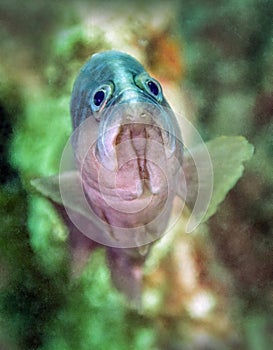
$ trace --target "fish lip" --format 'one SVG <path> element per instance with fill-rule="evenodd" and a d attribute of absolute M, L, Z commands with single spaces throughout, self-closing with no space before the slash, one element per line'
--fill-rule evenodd
<path fill-rule="evenodd" d="M 109 106 L 102 112 L 101 123 L 99 127 L 99 134 L 96 147 L 96 155 L 103 166 L 110 170 L 115 170 L 117 167 L 116 155 L 115 148 L 117 144 L 117 139 L 126 125 L 140 124 L 160 128 L 162 136 L 162 140 L 166 154 L 168 159 L 173 156 L 176 148 L 176 141 L 177 137 L 170 116 L 173 113 L 170 107 L 165 107 L 145 96 L 140 95 L 133 99 L 128 99 L 122 100 Z"/>

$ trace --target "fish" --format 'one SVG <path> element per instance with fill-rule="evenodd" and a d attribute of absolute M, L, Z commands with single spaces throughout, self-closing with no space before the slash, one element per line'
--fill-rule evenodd
<path fill-rule="evenodd" d="M 153 241 L 161 237 L 167 227 L 174 199 L 177 194 L 178 183 L 182 182 L 180 169 L 183 161 L 183 143 L 180 129 L 174 113 L 164 96 L 162 87 L 156 79 L 150 76 L 141 64 L 134 57 L 119 51 L 111 50 L 95 54 L 83 67 L 74 83 L 71 100 L 71 111 L 73 130 L 72 144 L 77 167 L 80 171 L 84 195 L 95 217 L 94 221 L 103 221 L 104 228 L 100 235 L 100 242 L 112 248 L 108 250 L 110 265 L 118 267 L 111 270 L 117 271 L 115 279 L 125 274 L 119 270 L 131 270 L 134 275 L 141 275 L 139 266 L 146 259 Z M 88 236 L 92 238 L 95 231 L 92 227 Z M 133 287 L 127 286 L 127 290 Z M 132 290 L 129 294 L 135 294 Z"/>
<path fill-rule="evenodd" d="M 223 138 L 215 139 L 206 146 L 193 126 L 184 117 L 182 124 L 165 98 L 161 84 L 147 72 L 141 63 L 127 53 L 110 49 L 94 54 L 82 67 L 74 83 L 71 98 L 71 115 L 73 131 L 64 149 L 61 161 L 59 174 L 44 178 L 32 180 L 32 185 L 41 193 L 50 199 L 62 217 L 70 231 L 69 239 L 75 275 L 80 272 L 94 249 L 105 247 L 108 264 L 114 286 L 138 304 L 141 298 L 143 266 L 154 244 L 168 231 L 175 199 L 180 197 L 181 205 L 175 213 L 178 219 L 185 205 L 192 211 L 189 221 L 189 233 L 202 221 L 206 220 L 215 213 L 217 205 L 223 200 L 226 194 L 242 173 L 242 162 L 247 159 L 246 153 L 231 161 L 231 165 L 225 161 L 225 154 L 230 154 L 232 147 L 242 150 L 250 147 L 244 139 Z M 191 148 L 191 141 L 182 134 L 181 125 L 197 140 L 198 146 Z M 217 181 L 212 202 L 213 180 L 215 172 Z M 226 184 L 221 181 L 222 169 L 225 169 Z"/>

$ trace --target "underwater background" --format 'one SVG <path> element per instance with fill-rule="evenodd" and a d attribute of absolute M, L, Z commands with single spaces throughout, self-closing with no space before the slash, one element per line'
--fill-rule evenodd
<path fill-rule="evenodd" d="M 136 2 L 129 5 L 117 2 L 111 5 L 105 1 L 37 1 L 0 0 L 0 152 L 1 156 L 0 191 L 0 349 L 6 350 L 139 349 L 164 350 L 197 350 L 212 349 L 271 350 L 273 341 L 273 75 L 273 0 L 205 1 Z M 80 273 L 72 278 L 68 242 L 68 230 L 51 203 L 31 186 L 30 181 L 35 178 L 57 174 L 62 150 L 72 130 L 69 109 L 72 84 L 81 66 L 93 53 L 112 48 L 122 50 L 134 55 L 166 87 L 172 103 L 184 111 L 206 141 L 222 136 L 244 136 L 254 147 L 254 156 L 246 162 L 243 175 L 230 191 L 213 216 L 193 234 L 185 234 L 183 224 L 179 222 L 178 227 L 170 239 L 157 247 L 145 266 L 143 308 L 139 311 L 131 305 L 123 294 L 117 291 L 112 284 L 103 248 L 95 250 L 90 256 L 88 263 Z"/>

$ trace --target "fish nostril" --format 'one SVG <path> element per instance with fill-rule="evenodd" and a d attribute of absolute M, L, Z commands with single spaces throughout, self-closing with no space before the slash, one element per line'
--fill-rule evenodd
<path fill-rule="evenodd" d="M 125 121 L 136 122 L 144 122 L 148 121 L 148 122 L 152 121 L 152 117 L 150 113 L 146 112 L 142 112 L 140 113 L 136 112 L 134 113 L 126 113 L 123 118 L 124 118 Z"/>
<path fill-rule="evenodd" d="M 134 116 L 130 114 L 127 114 L 125 118 L 126 120 L 130 120 L 130 121 L 134 119 Z"/>

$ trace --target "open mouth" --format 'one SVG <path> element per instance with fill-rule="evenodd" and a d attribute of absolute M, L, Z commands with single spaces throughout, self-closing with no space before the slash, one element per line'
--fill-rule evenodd
<path fill-rule="evenodd" d="M 139 175 L 141 180 L 149 180 L 150 176 L 149 169 L 149 161 L 156 161 L 156 154 L 159 150 L 163 152 L 164 142 L 164 138 L 166 143 L 167 137 L 164 132 L 164 137 L 161 130 L 158 126 L 148 124 L 134 123 L 132 124 L 126 124 L 121 126 L 118 134 L 115 140 L 116 155 L 118 160 L 118 164 L 122 166 L 121 162 L 128 161 L 137 161 L 139 170 Z M 153 150 L 154 154 L 151 154 Z"/>
<path fill-rule="evenodd" d="M 149 174 L 147 170 L 146 157 L 145 159 L 146 153 L 147 140 L 149 137 L 149 133 L 145 124 L 128 124 L 120 127 L 120 129 L 115 141 L 115 147 L 118 152 L 116 153 L 119 160 L 121 160 L 120 155 L 122 156 L 130 147 L 131 149 L 130 151 L 133 156 L 135 155 L 138 167 L 139 176 L 142 181 L 146 181 L 149 180 Z M 126 149 L 122 150 L 123 142 Z M 134 159 L 128 159 L 128 161 L 132 161 Z"/>
<path fill-rule="evenodd" d="M 178 146 L 171 115 L 160 107 L 149 104 L 137 103 L 132 104 L 122 104 L 114 107 L 102 116 L 94 145 L 96 159 L 95 163 L 101 165 L 100 173 L 105 175 L 105 192 L 109 188 L 115 189 L 119 196 L 126 200 L 130 200 L 148 195 L 156 195 L 164 192 L 168 186 L 168 180 L 174 173 L 177 167 L 174 162 Z M 81 167 L 85 170 L 86 177 L 93 176 L 87 172 L 93 167 L 86 157 Z M 88 144 L 88 135 L 94 133 L 95 124 L 90 122 L 89 126 L 90 130 L 84 129 L 84 134 Z"/>
<path fill-rule="evenodd" d="M 155 124 L 135 123 L 130 123 L 121 125 L 107 136 L 104 138 L 107 140 L 106 149 L 107 153 L 101 153 L 98 149 L 98 157 L 106 168 L 115 164 L 114 172 L 116 177 L 116 188 L 120 197 L 127 200 L 131 200 L 149 194 L 157 195 L 167 187 L 167 178 L 165 173 L 167 161 L 170 156 L 170 137 L 167 132 Z"/>
<path fill-rule="evenodd" d="M 164 148 L 164 152 L 167 158 L 171 157 L 175 151 L 176 147 L 176 140 L 173 122 L 173 117 L 170 111 L 155 103 L 147 102 L 145 98 L 141 100 L 131 101 L 127 103 L 123 103 L 113 106 L 106 110 L 102 120 L 99 132 L 99 137 L 97 141 L 97 153 L 103 165 L 110 170 L 114 170 L 118 165 L 115 153 L 125 141 L 128 149 L 134 148 L 137 157 L 141 159 L 148 154 L 151 141 L 161 144 Z"/>

